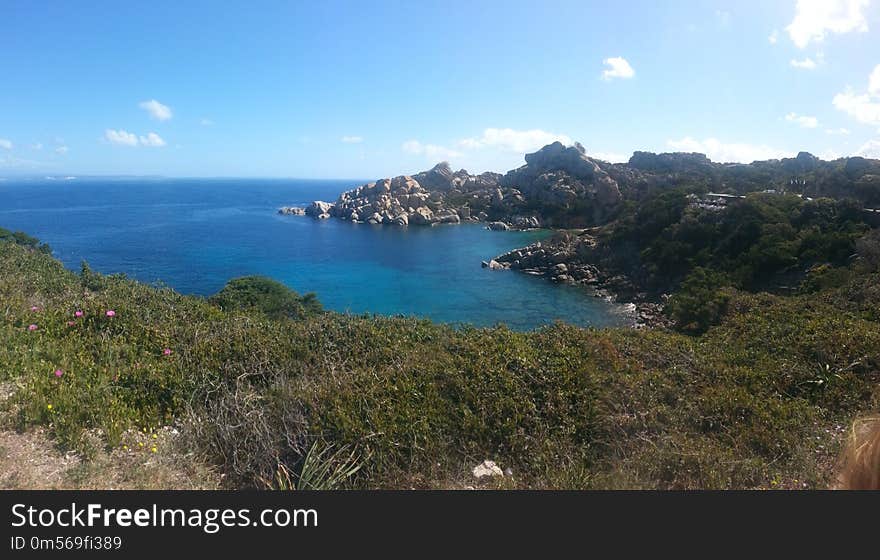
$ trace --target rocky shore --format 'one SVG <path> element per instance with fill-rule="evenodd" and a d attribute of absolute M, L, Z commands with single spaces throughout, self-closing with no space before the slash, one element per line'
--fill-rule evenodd
<path fill-rule="evenodd" d="M 508 269 L 545 278 L 556 283 L 579 284 L 590 288 L 593 295 L 621 303 L 628 303 L 634 305 L 635 323 L 636 328 L 646 327 L 669 326 L 669 321 L 663 312 L 663 297 L 658 301 L 652 300 L 647 293 L 639 291 L 626 276 L 608 274 L 590 263 L 597 261 L 592 257 L 598 242 L 589 230 L 577 232 L 561 232 L 552 238 L 510 251 L 482 263 L 482 267 L 494 270 Z"/>

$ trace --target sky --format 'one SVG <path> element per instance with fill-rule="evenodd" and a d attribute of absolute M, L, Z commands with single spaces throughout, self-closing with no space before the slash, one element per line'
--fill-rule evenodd
<path fill-rule="evenodd" d="M 634 151 L 701 151 L 716 161 L 748 161 L 790 156 L 804 149 L 826 159 L 851 155 L 880 156 L 880 0 L 593 2 L 580 0 L 364 1 L 212 2 L 155 0 L 151 2 L 0 0 L 0 175 L 152 175 L 198 177 L 380 178 L 427 169 L 442 159 L 473 172 L 507 170 L 523 164 L 523 155 L 555 140 L 582 143 L 591 156 L 625 162 Z"/>

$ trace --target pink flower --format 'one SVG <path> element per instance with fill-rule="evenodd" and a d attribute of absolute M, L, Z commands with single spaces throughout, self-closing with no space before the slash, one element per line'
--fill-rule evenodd
<path fill-rule="evenodd" d="M 58 378 L 62 377 L 64 372 L 60 369 L 56 369 L 54 373 L 55 377 Z"/>
<path fill-rule="evenodd" d="M 39 311 L 39 307 L 35 306 L 32 306 L 31 309 L 32 312 L 36 312 Z"/>
<path fill-rule="evenodd" d="M 84 312 L 80 310 L 76 310 L 78 311 L 75 311 L 74 316 L 78 318 L 83 316 Z"/>
<path fill-rule="evenodd" d="M 172 350 L 170 348 L 166 348 L 163 350 L 163 354 L 166 356 L 168 356 L 172 354 Z"/>
<path fill-rule="evenodd" d="M 109 317 L 114 317 L 116 314 L 117 313 L 113 310 L 107 310 L 106 312 L 106 316 Z"/>
<path fill-rule="evenodd" d="M 68 327 L 72 327 L 76 325 L 76 322 L 74 321 L 68 321 L 67 324 Z"/>
<path fill-rule="evenodd" d="M 36 324 L 32 324 L 28 326 L 28 330 L 31 331 L 35 331 L 39 328 L 38 327 Z"/>

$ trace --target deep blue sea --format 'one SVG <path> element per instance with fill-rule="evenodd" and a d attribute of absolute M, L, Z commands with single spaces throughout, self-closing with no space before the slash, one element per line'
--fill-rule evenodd
<path fill-rule="evenodd" d="M 339 192 L 366 182 L 264 179 L 158 179 L 146 178 L 92 179 L 10 179 L 0 180 L 0 227 L 24 231 L 50 244 L 55 256 L 75 271 L 85 259 L 95 271 L 124 274 L 145 282 L 160 282 L 186 294 L 211 295 L 233 277 L 254 274 L 269 276 L 301 292 L 315 292 L 326 308 L 342 312 L 415 315 L 443 322 L 490 326 L 501 322 L 516 330 L 532 329 L 559 320 L 585 326 L 627 325 L 631 319 L 622 307 L 591 296 L 586 288 L 555 285 L 549 281 L 510 271 L 492 271 L 481 268 L 481 261 L 542 238 L 546 232 L 491 232 L 476 224 L 402 228 L 277 215 L 279 206 L 307 204 L 313 200 L 335 200 Z"/>

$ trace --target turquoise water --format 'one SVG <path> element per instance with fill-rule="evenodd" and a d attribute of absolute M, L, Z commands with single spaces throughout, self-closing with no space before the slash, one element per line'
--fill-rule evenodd
<path fill-rule="evenodd" d="M 509 271 L 491 271 L 481 268 L 481 261 L 542 238 L 546 232 L 491 232 L 474 223 L 427 228 L 400 228 L 277 215 L 279 206 L 305 204 L 313 200 L 335 200 L 338 193 L 364 181 L 335 181 L 243 179 L 76 179 L 70 180 L 0 180 L 0 226 L 29 233 L 50 244 L 56 257 L 76 271 L 85 259 L 95 270 L 106 273 L 123 273 L 142 281 L 163 283 L 187 294 L 209 295 L 219 290 L 229 278 L 252 274 L 267 275 L 301 292 L 315 291 L 326 308 L 342 312 L 415 315 L 443 322 L 490 326 L 500 322 L 519 330 L 531 329 L 558 320 L 585 326 L 627 325 L 630 319 L 622 307 L 591 296 L 585 288 L 555 285 L 545 280 Z"/>

